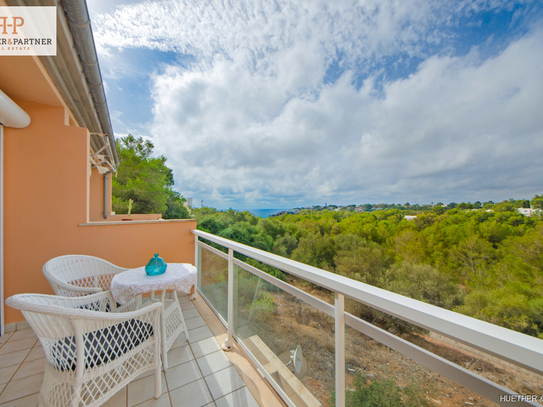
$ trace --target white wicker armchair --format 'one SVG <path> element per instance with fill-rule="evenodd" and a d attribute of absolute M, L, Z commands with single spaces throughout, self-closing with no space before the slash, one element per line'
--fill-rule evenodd
<path fill-rule="evenodd" d="M 163 304 L 157 303 L 151 304 L 136 311 L 120 313 L 104 312 L 114 303 L 109 291 L 101 293 L 73 298 L 36 294 L 18 294 L 7 299 L 5 304 L 20 310 L 38 337 L 46 356 L 45 374 L 39 397 L 39 406 L 50 407 L 83 407 L 100 406 L 118 391 L 143 372 L 153 369 L 155 374 L 155 399 L 161 395 L 160 328 L 159 319 Z"/>
<path fill-rule="evenodd" d="M 110 289 L 111 281 L 114 275 L 127 270 L 100 258 L 86 255 L 63 255 L 47 261 L 43 267 L 43 273 L 57 295 L 72 297 L 86 295 L 108 290 Z"/>

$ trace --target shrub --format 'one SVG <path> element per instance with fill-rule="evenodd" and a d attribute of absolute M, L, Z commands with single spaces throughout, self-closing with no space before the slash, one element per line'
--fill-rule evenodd
<path fill-rule="evenodd" d="M 411 385 L 404 388 L 399 387 L 394 378 L 386 378 L 378 377 L 369 382 L 368 377 L 359 373 L 355 378 L 353 383 L 355 387 L 353 391 L 346 391 L 346 407 L 396 407 L 427 406 L 428 403 L 421 389 Z M 331 399 L 331 405 L 335 407 L 335 392 L 332 392 Z"/>

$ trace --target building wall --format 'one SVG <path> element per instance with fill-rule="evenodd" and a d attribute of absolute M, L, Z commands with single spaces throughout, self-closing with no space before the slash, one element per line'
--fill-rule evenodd
<path fill-rule="evenodd" d="M 144 266 L 154 253 L 160 253 L 166 262 L 194 262 L 194 237 L 189 231 L 197 226 L 194 220 L 180 221 L 138 222 L 89 224 L 90 213 L 93 218 L 98 211 L 103 212 L 103 178 L 90 173 L 91 169 L 88 163 L 89 145 L 89 132 L 85 129 L 69 125 L 69 115 L 65 108 L 21 101 L 16 101 L 31 116 L 31 125 L 24 129 L 5 129 L 4 184 L 4 299 L 19 292 L 54 293 L 42 273 L 43 263 L 54 257 L 67 254 L 88 254 L 106 259 L 120 266 L 133 267 Z M 5 307 L 5 323 L 10 324 L 24 319 L 18 311 Z"/>

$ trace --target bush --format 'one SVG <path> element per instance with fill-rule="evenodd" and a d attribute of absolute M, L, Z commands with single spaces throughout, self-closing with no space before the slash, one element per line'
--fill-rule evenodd
<path fill-rule="evenodd" d="M 377 377 L 368 384 L 369 381 L 367 376 L 358 373 L 353 382 L 355 389 L 352 391 L 346 391 L 346 407 L 396 407 L 427 406 L 428 403 L 421 389 L 411 385 L 402 389 L 396 382 L 395 378 L 387 378 Z M 331 401 L 331 405 L 335 407 L 335 392 L 332 392 Z"/>

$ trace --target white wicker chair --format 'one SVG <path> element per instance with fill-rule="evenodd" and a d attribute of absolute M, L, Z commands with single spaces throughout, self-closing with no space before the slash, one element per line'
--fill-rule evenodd
<path fill-rule="evenodd" d="M 52 259 L 46 262 L 43 268 L 43 273 L 57 295 L 72 297 L 81 296 L 108 290 L 110 289 L 111 281 L 114 275 L 127 270 L 100 258 L 84 255 L 64 255 Z"/>
<path fill-rule="evenodd" d="M 5 304 L 20 310 L 38 337 L 46 356 L 45 374 L 39 397 L 39 405 L 46 407 L 88 407 L 101 405 L 143 372 L 153 369 L 155 374 L 155 399 L 161 395 L 160 326 L 159 319 L 163 304 L 154 303 L 135 311 L 119 313 L 105 312 L 114 302 L 109 291 L 75 298 L 36 294 L 18 294 L 7 299 Z"/>

